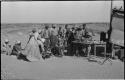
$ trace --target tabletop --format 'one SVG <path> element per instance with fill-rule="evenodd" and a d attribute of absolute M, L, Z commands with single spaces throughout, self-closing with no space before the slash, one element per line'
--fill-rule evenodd
<path fill-rule="evenodd" d="M 106 45 L 106 42 L 100 42 L 88 41 L 76 41 L 78 40 L 72 42 L 74 43 L 78 44 L 76 43 L 81 44 L 89 44 L 102 45 Z"/>

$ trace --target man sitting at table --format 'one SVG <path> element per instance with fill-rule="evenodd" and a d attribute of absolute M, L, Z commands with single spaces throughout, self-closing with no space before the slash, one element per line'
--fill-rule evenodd
<path fill-rule="evenodd" d="M 75 35 L 75 41 L 80 42 L 82 42 L 83 36 L 84 38 L 84 33 L 81 28 L 77 28 Z M 75 49 L 76 47 L 76 49 L 75 53 L 76 51 L 75 55 L 77 56 L 79 56 L 84 55 L 80 53 L 83 53 L 83 46 L 81 44 L 77 44 L 79 45 L 76 45 Z"/>
<path fill-rule="evenodd" d="M 92 39 L 92 35 L 90 34 L 89 33 L 86 27 L 86 24 L 81 25 L 83 26 L 79 26 L 81 27 L 76 30 L 76 35 L 75 39 L 79 42 L 83 42 L 87 43 L 87 41 L 91 41 Z M 91 46 L 86 45 L 82 44 L 77 46 L 78 50 L 78 54 L 77 52 L 76 55 L 79 56 L 82 55 L 80 56 L 87 55 L 91 50 Z M 84 54 L 83 55 L 83 53 L 84 53 Z"/>

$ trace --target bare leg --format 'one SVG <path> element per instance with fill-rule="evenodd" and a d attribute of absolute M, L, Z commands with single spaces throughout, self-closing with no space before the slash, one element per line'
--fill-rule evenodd
<path fill-rule="evenodd" d="M 90 57 L 91 46 L 88 46 L 87 49 L 87 57 Z"/>
<path fill-rule="evenodd" d="M 87 55 L 88 59 L 87 57 L 88 61 L 90 61 L 91 57 L 92 58 L 90 54 L 91 48 L 91 46 L 88 46 L 87 49 Z"/>

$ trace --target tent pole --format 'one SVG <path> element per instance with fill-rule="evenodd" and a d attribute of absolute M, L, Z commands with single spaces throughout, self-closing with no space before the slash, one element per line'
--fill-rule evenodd
<path fill-rule="evenodd" d="M 111 39 L 112 29 L 112 23 L 114 12 L 112 10 L 112 0 L 111 1 L 111 7 L 110 11 L 111 9 L 110 14 L 110 23 L 108 33 L 107 31 L 108 37 L 108 43 Z"/>

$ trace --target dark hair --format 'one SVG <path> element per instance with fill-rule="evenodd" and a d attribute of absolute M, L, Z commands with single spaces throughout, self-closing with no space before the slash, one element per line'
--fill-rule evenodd
<path fill-rule="evenodd" d="M 79 31 L 82 29 L 80 28 L 75 29 L 78 31 Z"/>
<path fill-rule="evenodd" d="M 66 24 L 65 27 L 66 29 L 68 26 L 68 24 Z"/>
<path fill-rule="evenodd" d="M 83 27 L 87 26 L 85 25 L 87 24 L 83 24 Z"/>
<path fill-rule="evenodd" d="M 45 29 L 48 29 L 50 27 L 47 25 L 46 24 Z"/>
<path fill-rule="evenodd" d="M 86 28 L 86 24 L 81 25 L 83 26 L 83 30 L 84 29 Z"/>
<path fill-rule="evenodd" d="M 56 28 L 53 24 L 52 27 L 52 28 Z"/>
<path fill-rule="evenodd" d="M 76 28 L 72 27 L 73 30 Z"/>
<path fill-rule="evenodd" d="M 7 44 L 10 42 L 5 42 Z"/>

